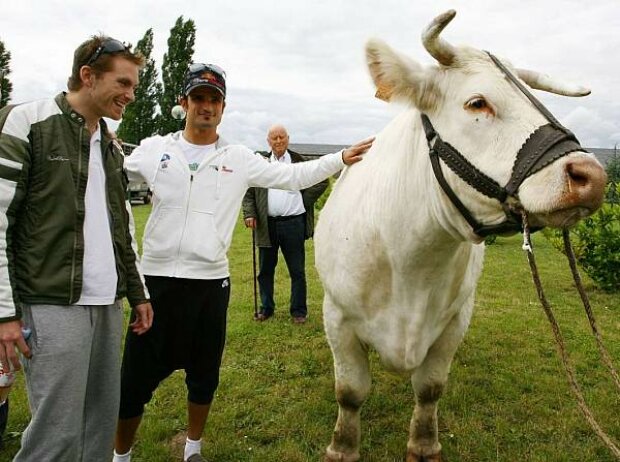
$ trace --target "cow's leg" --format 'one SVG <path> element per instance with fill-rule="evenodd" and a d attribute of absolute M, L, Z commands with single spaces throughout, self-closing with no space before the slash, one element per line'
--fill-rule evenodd
<path fill-rule="evenodd" d="M 365 346 L 361 344 L 352 329 L 337 315 L 335 310 L 328 309 L 328 299 L 326 295 L 324 305 L 324 319 L 327 336 L 334 358 L 335 382 L 336 399 L 339 407 L 338 416 L 331 443 L 326 450 L 325 462 L 353 462 L 359 460 L 360 429 L 360 408 L 370 391 L 371 383 L 368 352 Z"/>
<path fill-rule="evenodd" d="M 416 368 L 412 376 L 412 382 L 416 400 L 413 414 L 410 425 L 410 433 L 407 448 L 407 462 L 441 462 L 441 445 L 438 440 L 437 403 L 443 392 L 448 376 L 452 360 L 467 328 L 470 310 L 465 310 L 459 315 L 455 316 L 442 334 L 428 351 L 427 355 L 420 367 Z"/>
<path fill-rule="evenodd" d="M 410 435 L 407 447 L 407 462 L 441 462 L 441 445 L 438 440 L 437 415 L 437 403 L 442 393 L 444 385 L 434 377 L 431 382 L 426 383 L 423 382 L 416 384 L 416 378 L 413 379 L 416 400 L 412 419 L 410 425 Z"/>

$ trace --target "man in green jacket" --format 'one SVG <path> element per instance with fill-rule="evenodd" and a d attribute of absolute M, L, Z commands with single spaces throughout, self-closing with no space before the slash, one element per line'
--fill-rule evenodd
<path fill-rule="evenodd" d="M 119 120 L 126 105 L 133 101 L 139 70 L 144 60 L 123 43 L 105 36 L 93 36 L 76 49 L 67 93 L 61 93 L 54 98 L 27 103 L 0 111 L 0 302 L 0 362 L 18 369 L 20 365 L 15 349 L 22 353 L 32 418 L 22 437 L 22 446 L 14 460 L 18 462 L 35 460 L 108 462 L 111 457 L 119 401 L 120 355 L 123 321 L 121 298 L 126 297 L 133 308 L 132 327 L 137 334 L 145 333 L 152 323 L 152 309 L 142 282 L 129 228 L 130 214 L 126 207 L 122 149 L 110 136 L 103 117 Z M 22 325 L 32 332 L 27 344 L 22 335 Z"/>
<path fill-rule="evenodd" d="M 294 323 L 303 324 L 307 318 L 305 263 L 305 240 L 313 236 L 314 226 L 314 204 L 328 186 L 328 179 L 301 191 L 287 191 L 275 189 L 250 188 L 243 199 L 243 213 L 245 226 L 256 230 L 256 245 L 259 249 L 259 272 L 258 279 L 260 291 L 261 307 L 256 319 L 261 322 L 273 316 L 275 308 L 274 295 L 274 282 L 275 270 L 278 260 L 278 249 L 282 251 L 288 270 L 291 281 L 291 291 L 289 312 Z M 271 151 L 268 156 L 270 162 L 295 163 L 307 160 L 303 156 L 288 149 L 289 136 L 284 126 L 275 124 L 269 129 L 267 138 Z"/>

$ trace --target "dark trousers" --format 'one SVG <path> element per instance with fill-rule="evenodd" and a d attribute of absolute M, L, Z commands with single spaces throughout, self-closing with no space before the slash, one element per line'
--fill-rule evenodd
<path fill-rule="evenodd" d="M 305 214 L 292 217 L 269 218 L 269 234 L 272 247 L 259 247 L 259 272 L 258 279 L 260 290 L 261 308 L 265 314 L 272 314 L 275 308 L 274 296 L 274 275 L 278 260 L 278 250 L 281 249 L 287 266 L 291 281 L 290 314 L 295 317 L 307 315 L 305 265 Z"/>
<path fill-rule="evenodd" d="M 156 276 L 145 276 L 154 312 L 153 324 L 150 330 L 138 336 L 128 327 L 121 372 L 121 399 L 119 417 L 125 419 L 143 414 L 144 405 L 149 402 L 159 383 L 177 369 L 185 369 L 189 401 L 198 404 L 210 404 L 219 383 L 219 371 L 225 343 L 227 310 L 230 294 L 230 283 L 228 278 L 209 280 L 186 279 Z"/>

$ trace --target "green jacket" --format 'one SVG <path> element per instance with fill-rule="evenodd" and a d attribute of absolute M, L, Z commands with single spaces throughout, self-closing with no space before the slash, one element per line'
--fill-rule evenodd
<path fill-rule="evenodd" d="M 90 136 L 82 116 L 73 110 L 67 102 L 65 93 L 61 93 L 53 99 L 42 100 L 0 110 L 0 126 L 4 123 L 0 136 L 0 282 L 0 323 L 21 318 L 20 303 L 69 305 L 77 302 L 81 295 L 84 248 L 83 227 L 85 215 L 85 198 L 90 150 Z M 106 178 L 107 194 L 118 280 L 116 297 L 121 298 L 126 296 L 133 307 L 147 299 L 140 276 L 129 230 L 129 215 L 126 208 L 126 179 L 123 173 L 123 155 L 121 147 L 110 138 L 105 122 L 101 120 L 101 147 Z"/>
<path fill-rule="evenodd" d="M 249 218 L 257 218 L 256 239 L 256 246 L 261 247 L 271 247 L 268 226 L 268 189 L 264 188 L 249 188 L 242 202 L 243 212 L 244 219 Z M 325 180 L 315 185 L 301 191 L 303 203 L 306 211 L 305 238 L 308 239 L 312 237 L 314 232 L 314 204 L 325 190 L 329 184 L 329 180 Z M 294 163 L 308 160 L 300 154 L 288 149 L 292 161 Z M 265 156 L 271 156 L 270 152 Z"/>

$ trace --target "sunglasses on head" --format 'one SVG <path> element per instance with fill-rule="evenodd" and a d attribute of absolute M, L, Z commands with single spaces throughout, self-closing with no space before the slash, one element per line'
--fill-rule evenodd
<path fill-rule="evenodd" d="M 220 76 L 224 79 L 226 78 L 226 72 L 220 67 L 214 64 L 193 63 L 189 65 L 187 70 L 188 74 L 192 74 L 201 73 L 206 71 L 210 71 Z"/>
<path fill-rule="evenodd" d="M 131 47 L 115 39 L 110 38 L 103 41 L 101 44 L 94 52 L 86 63 L 86 65 L 90 65 L 96 61 L 101 55 L 106 54 L 110 54 L 125 51 L 129 51 Z"/>

